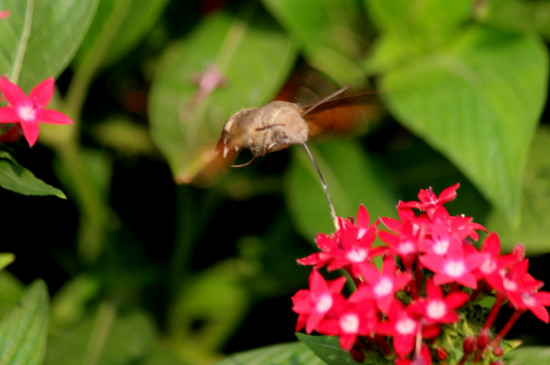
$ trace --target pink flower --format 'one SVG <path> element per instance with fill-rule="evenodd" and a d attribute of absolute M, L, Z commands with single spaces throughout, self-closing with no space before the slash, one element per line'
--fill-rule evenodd
<path fill-rule="evenodd" d="M 401 358 L 405 357 L 412 351 L 419 327 L 419 321 L 404 308 L 402 303 L 397 300 L 393 302 L 388 314 L 389 320 L 378 325 L 377 329 L 377 333 L 393 337 L 393 346 L 396 354 Z"/>
<path fill-rule="evenodd" d="M 0 11 L 0 19 L 2 19 L 6 18 L 10 15 L 10 11 L 8 10 L 2 10 L 4 11 Z"/>
<path fill-rule="evenodd" d="M 513 305 L 516 309 L 529 309 L 534 315 L 545 323 L 549 323 L 550 320 L 548 312 L 545 307 L 550 306 L 550 292 L 541 292 L 537 291 L 532 293 L 521 293 L 520 301 L 516 301 Z"/>
<path fill-rule="evenodd" d="M 443 293 L 440 287 L 434 284 L 432 280 L 428 280 L 426 284 L 426 298 L 422 298 L 411 304 L 411 311 L 419 315 L 428 323 L 433 324 L 439 323 L 448 324 L 459 321 L 459 317 L 455 310 L 463 305 L 468 301 L 469 295 L 464 292 L 451 292 L 445 297 L 443 297 Z"/>
<path fill-rule="evenodd" d="M 394 256 L 384 258 L 382 272 L 381 272 L 372 264 L 364 264 L 359 267 L 364 282 L 369 284 L 360 286 L 356 293 L 356 298 L 370 297 L 374 299 L 378 307 L 382 312 L 387 313 L 391 305 L 395 298 L 395 293 L 403 289 L 411 281 L 412 277 L 407 273 L 397 275 Z"/>
<path fill-rule="evenodd" d="M 53 110 L 43 109 L 49 102 L 53 95 L 54 87 L 54 78 L 48 78 L 37 85 L 30 93 L 27 98 L 20 87 L 3 78 L 0 78 L 0 91 L 4 94 L 10 105 L 5 107 L 0 108 L 0 123 L 19 123 L 22 129 L 24 135 L 30 146 L 35 144 L 39 134 L 39 123 L 62 124 L 72 124 L 72 120 L 63 113 Z"/>
<path fill-rule="evenodd" d="M 346 277 L 341 277 L 332 281 L 325 281 L 323 277 L 317 270 L 313 270 L 310 275 L 309 282 L 310 290 L 300 290 L 292 297 L 293 305 L 293 311 L 299 314 L 296 330 L 300 330 L 305 325 L 307 333 L 311 333 L 325 317 L 330 310 L 339 302 L 345 301 L 340 294 L 343 287 L 346 281 Z"/>
<path fill-rule="evenodd" d="M 456 193 L 459 186 L 458 183 L 446 189 L 437 197 L 433 192 L 431 186 L 427 189 L 422 189 L 418 195 L 420 202 L 413 201 L 409 202 L 401 202 L 398 204 L 398 208 L 415 208 L 420 210 L 425 211 L 429 218 L 431 219 L 434 212 L 445 203 L 455 199 L 457 194 Z"/>
<path fill-rule="evenodd" d="M 356 341 L 358 336 L 368 336 L 374 333 L 377 323 L 377 317 L 374 304 L 371 299 L 365 299 L 359 302 L 353 298 L 354 293 L 347 302 L 342 305 L 337 306 L 331 314 L 329 318 L 324 319 L 318 326 L 318 332 L 324 334 L 332 336 L 339 336 L 340 346 L 347 351 L 351 350 Z"/>
<path fill-rule="evenodd" d="M 460 245 L 450 245 L 447 253 L 444 257 L 436 254 L 427 254 L 420 257 L 420 262 L 435 273 L 433 282 L 437 285 L 453 282 L 457 282 L 465 286 L 473 289 L 477 288 L 477 281 L 472 272 L 480 266 L 485 256 L 474 250 L 466 250 Z"/>

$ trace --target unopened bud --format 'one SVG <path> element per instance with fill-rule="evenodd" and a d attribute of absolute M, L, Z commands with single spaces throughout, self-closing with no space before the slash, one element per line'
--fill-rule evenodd
<path fill-rule="evenodd" d="M 513 257 L 514 256 L 518 262 L 523 260 L 525 257 L 525 247 L 523 244 L 519 243 L 513 248 L 512 253 Z"/>
<path fill-rule="evenodd" d="M 466 337 L 463 342 L 463 350 L 465 354 L 467 354 L 472 353 L 475 349 L 476 344 L 476 340 L 475 337 L 472 336 Z"/>
<path fill-rule="evenodd" d="M 503 355 L 503 348 L 500 346 L 496 346 L 498 347 L 494 348 L 493 352 L 495 356 L 500 357 Z"/>
<path fill-rule="evenodd" d="M 442 361 L 446 360 L 448 355 L 446 350 L 444 348 L 440 347 L 435 350 L 435 353 L 438 359 Z"/>
<path fill-rule="evenodd" d="M 478 336 L 477 343 L 478 348 L 482 349 L 486 347 L 489 343 L 491 339 L 490 331 L 487 329 L 483 329 L 479 334 Z"/>

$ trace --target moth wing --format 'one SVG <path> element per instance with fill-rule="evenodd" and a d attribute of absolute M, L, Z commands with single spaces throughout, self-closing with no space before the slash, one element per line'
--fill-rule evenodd
<path fill-rule="evenodd" d="M 342 97 L 328 101 L 318 106 L 303 117 L 308 122 L 309 138 L 335 134 L 361 134 L 366 132 L 369 123 L 376 119 L 381 110 L 374 93 L 367 93 Z M 307 105 L 304 110 L 308 109 Z"/>

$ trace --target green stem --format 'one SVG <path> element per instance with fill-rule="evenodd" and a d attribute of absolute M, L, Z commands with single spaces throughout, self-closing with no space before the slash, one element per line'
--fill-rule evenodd
<path fill-rule="evenodd" d="M 99 359 L 106 340 L 116 317 L 116 308 L 112 303 L 102 302 L 98 308 L 90 338 L 83 361 L 83 365 L 94 365 L 99 364 Z"/>
<path fill-rule="evenodd" d="M 21 36 L 20 46 L 18 48 L 13 65 L 13 68 L 10 77 L 11 82 L 17 83 L 23 62 L 29 38 L 32 25 L 32 18 L 33 14 L 34 0 L 27 0 L 27 6 L 25 15 L 24 26 Z"/>

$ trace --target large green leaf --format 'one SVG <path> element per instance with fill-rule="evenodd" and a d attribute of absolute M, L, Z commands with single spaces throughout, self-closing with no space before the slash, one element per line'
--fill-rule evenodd
<path fill-rule="evenodd" d="M 0 22 L 0 74 L 6 74 L 27 92 L 40 81 L 49 77 L 59 75 L 74 55 L 93 17 L 98 0 L 0 0 L 0 10 L 10 10 L 10 16 Z"/>
<path fill-rule="evenodd" d="M 202 154 L 207 150 L 212 149 L 221 132 L 224 122 L 234 113 L 242 108 L 259 106 L 271 99 L 284 82 L 295 59 L 296 51 L 293 43 L 271 18 L 260 9 L 255 2 L 250 2 L 237 13 L 219 12 L 206 19 L 181 43 L 170 49 L 165 61 L 161 66 L 161 72 L 153 83 L 149 103 L 150 118 L 153 138 L 157 145 L 167 158 L 176 180 L 183 181 L 189 180 L 201 170 L 205 163 Z M 202 94 L 193 80 L 200 73 L 205 71 L 210 65 L 210 70 L 217 69 L 225 81 L 225 86 L 216 89 L 209 93 Z"/>
<path fill-rule="evenodd" d="M 214 365 L 233 365 L 237 364 L 242 365 L 264 365 L 268 364 L 287 365 L 324 365 L 325 363 L 314 355 L 304 344 L 298 343 L 291 343 L 287 344 L 283 344 L 266 347 L 261 348 L 244 352 L 230 356 Z"/>
<path fill-rule="evenodd" d="M 76 64 L 80 64 L 83 60 L 100 57 L 102 65 L 110 64 L 116 61 L 147 34 L 147 33 L 157 20 L 166 5 L 167 0 L 120 0 L 116 1 L 108 0 L 99 0 L 97 11 L 90 27 L 75 58 Z"/>
<path fill-rule="evenodd" d="M 397 64 L 403 63 L 436 49 L 452 40 L 463 25 L 472 16 L 474 0 L 396 0 L 392 1 L 378 0 L 364 0 L 367 8 L 367 13 L 375 26 L 381 31 L 368 55 L 367 68 L 370 73 L 383 72 L 391 69 Z"/>
<path fill-rule="evenodd" d="M 550 363 L 550 347 L 545 347 L 528 346 L 524 347 L 520 347 L 508 353 L 506 356 L 507 361 L 506 362 L 507 365 L 535 365 L 546 364 Z"/>
<path fill-rule="evenodd" d="M 48 315 L 48 296 L 45 284 L 41 281 L 36 281 L 27 289 L 21 300 L 19 305 L 15 308 L 4 318 L 0 324 L 0 365 L 37 365 L 42 364 L 46 343 Z"/>
<path fill-rule="evenodd" d="M 548 241 L 550 234 L 550 212 L 548 208 L 550 204 L 550 160 L 548 156 L 550 149 L 550 128 L 542 124 L 538 129 L 529 151 L 525 175 L 522 186 L 522 195 L 519 218 L 516 224 L 511 224 L 504 213 L 494 209 L 485 225 L 489 230 L 498 232 L 503 251 L 510 252 L 516 244 L 520 242 L 525 245 L 528 255 L 540 254 L 550 252 L 550 245 Z"/>
<path fill-rule="evenodd" d="M 350 355 L 349 352 L 345 351 L 340 347 L 338 337 L 326 336 L 314 336 L 297 333 L 298 339 L 310 349 L 314 353 L 328 365 L 350 365 L 357 364 Z M 365 364 L 369 364 L 368 360 Z"/>
<path fill-rule="evenodd" d="M 105 303 L 98 308 L 95 318 L 87 318 L 79 324 L 53 333 L 50 337 L 44 364 L 59 365 L 87 364 L 94 365 L 112 365 L 141 363 L 146 360 L 153 346 L 155 339 L 155 334 L 152 322 L 148 317 L 140 313 L 133 311 L 118 314 L 116 309 L 113 305 Z"/>
<path fill-rule="evenodd" d="M 46 196 L 50 195 L 65 199 L 66 197 L 62 191 L 47 184 L 33 175 L 30 171 L 19 165 L 15 159 L 6 151 L 0 151 L 0 186 L 5 189 L 25 195 Z"/>
<path fill-rule="evenodd" d="M 359 66 L 359 58 L 365 51 L 364 27 L 360 3 L 354 0 L 264 0 L 263 2 L 280 22 L 299 42 L 309 63 L 317 69 L 332 77 L 341 84 L 356 83 L 364 77 L 363 71 Z"/>
<path fill-rule="evenodd" d="M 337 215 L 345 218 L 350 217 L 355 217 L 361 203 L 366 206 L 373 221 L 382 216 L 394 216 L 397 199 L 383 177 L 383 170 L 373 162 L 369 158 L 356 142 L 351 140 L 339 141 L 334 141 L 319 143 L 310 146 L 314 156 L 327 184 Z M 285 197 L 295 224 L 303 236 L 310 240 L 314 238 L 317 233 L 326 233 L 334 231 L 327 201 L 320 182 L 312 163 L 305 152 L 297 145 L 294 149 L 294 157 L 285 177 Z"/>
<path fill-rule="evenodd" d="M 479 26 L 471 26 L 448 48 L 413 61 L 388 73 L 382 80 L 382 89 L 397 91 L 383 95 L 393 114 L 405 125 L 442 153 L 460 168 L 493 205 L 504 211 L 510 218 L 517 213 L 520 189 L 528 148 L 546 98 L 548 59 L 544 45 L 538 38 L 525 35 L 508 33 Z"/>

